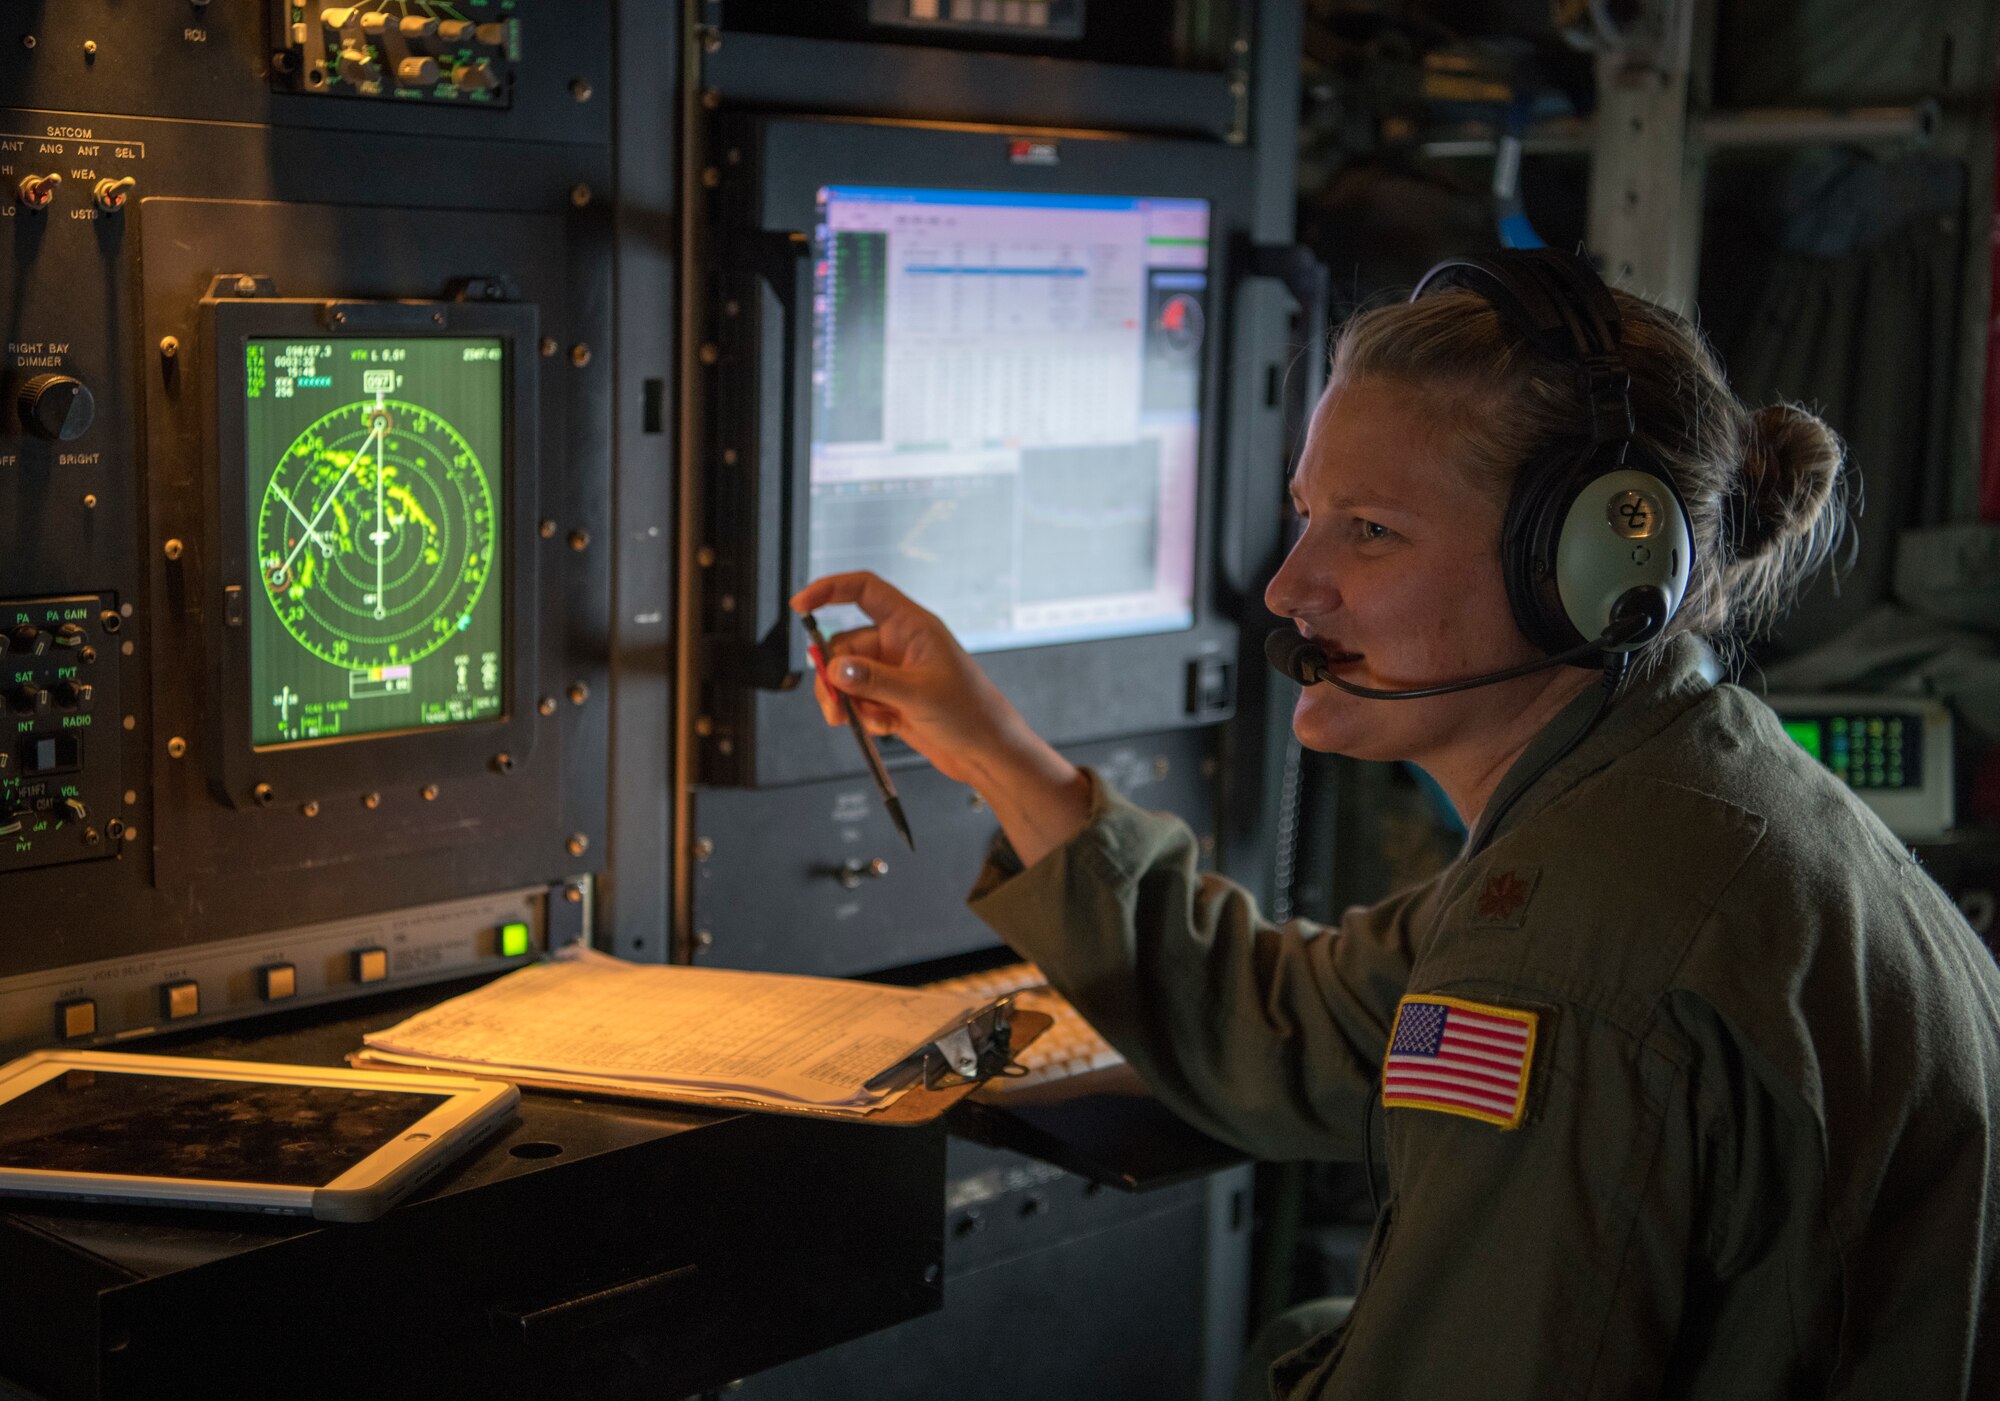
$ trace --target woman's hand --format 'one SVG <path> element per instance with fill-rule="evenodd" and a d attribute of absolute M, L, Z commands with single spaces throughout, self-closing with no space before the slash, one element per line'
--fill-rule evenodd
<path fill-rule="evenodd" d="M 849 698 L 862 722 L 874 734 L 897 734 L 947 776 L 976 788 L 993 808 L 1021 858 L 1030 864 L 1081 829 L 1088 817 L 1089 787 L 1080 772 L 1030 729 L 1021 716 L 939 619 L 871 572 L 830 575 L 808 584 L 790 602 L 799 614 L 833 604 L 857 604 L 873 624 L 829 639 L 828 677 L 814 676 L 815 694 L 829 725 L 847 723 L 828 680 Z"/>

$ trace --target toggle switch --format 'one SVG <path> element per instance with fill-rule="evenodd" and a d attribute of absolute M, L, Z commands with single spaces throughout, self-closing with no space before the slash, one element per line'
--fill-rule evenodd
<path fill-rule="evenodd" d="M 23 208 L 36 212 L 44 211 L 51 205 L 62 180 L 60 173 L 51 172 L 43 175 L 32 174 L 22 177 L 17 186 L 17 201 Z"/>
<path fill-rule="evenodd" d="M 97 207 L 105 213 L 118 213 L 125 207 L 138 182 L 132 177 L 99 179 L 94 189 L 93 199 Z"/>

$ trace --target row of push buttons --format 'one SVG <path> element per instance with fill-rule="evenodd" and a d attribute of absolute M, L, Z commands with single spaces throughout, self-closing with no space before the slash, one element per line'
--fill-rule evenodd
<path fill-rule="evenodd" d="M 58 1035 L 65 1040 L 77 1040 L 98 1034 L 96 999 L 78 998 L 61 1002 L 56 1007 Z M 199 983 L 193 980 L 177 980 L 160 985 L 160 1016 L 170 1022 L 197 1016 L 201 1011 Z M 292 963 L 274 963 L 257 968 L 258 992 L 263 1002 L 285 1001 L 297 994 L 297 968 Z M 350 956 L 351 976 L 356 983 L 369 984 L 385 981 L 389 974 L 389 956 L 386 948 L 370 947 L 353 950 Z M 499 926 L 495 949 L 502 958 L 517 958 L 527 954 L 533 945 L 528 924 L 517 922 Z"/>

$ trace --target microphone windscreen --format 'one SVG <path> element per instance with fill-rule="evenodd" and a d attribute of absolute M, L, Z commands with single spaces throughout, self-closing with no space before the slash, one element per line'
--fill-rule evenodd
<path fill-rule="evenodd" d="M 1302 685 L 1313 685 L 1323 680 L 1321 659 L 1317 647 L 1308 639 L 1289 628 L 1277 628 L 1267 634 L 1264 646 L 1267 662 L 1276 670 Z"/>

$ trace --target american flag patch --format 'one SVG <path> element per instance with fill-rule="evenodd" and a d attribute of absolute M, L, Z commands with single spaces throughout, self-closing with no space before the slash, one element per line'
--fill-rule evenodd
<path fill-rule="evenodd" d="M 1538 1019 L 1535 1013 L 1436 996 L 1406 996 L 1400 1002 L 1383 1071 L 1382 1098 L 1383 1106 L 1417 1108 L 1467 1116 L 1510 1129 L 1520 1126 L 1524 1113 Z"/>

